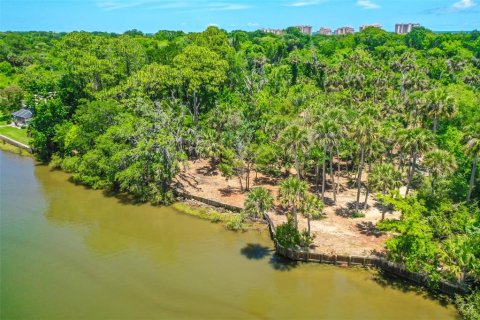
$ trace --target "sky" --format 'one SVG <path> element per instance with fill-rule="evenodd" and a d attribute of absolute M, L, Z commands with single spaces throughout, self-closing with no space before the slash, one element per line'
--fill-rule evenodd
<path fill-rule="evenodd" d="M 329 27 L 333 29 L 343 26 L 350 26 L 356 29 L 363 24 L 380 24 L 388 31 L 393 31 L 395 23 L 406 22 L 415 22 L 435 31 L 469 31 L 480 28 L 480 0 L 275 0 L 216 0 L 212 1 L 202 0 L 182 0 L 178 1 L 166 0 L 0 0 L 0 31 L 101 31 L 121 33 L 128 30 L 137 29 L 149 34 L 161 30 L 182 30 L 188 32 L 203 30 L 211 24 L 227 30 L 244 30 L 251 31 L 262 28 L 284 28 L 295 25 L 312 25 L 314 31 L 322 27 Z"/>

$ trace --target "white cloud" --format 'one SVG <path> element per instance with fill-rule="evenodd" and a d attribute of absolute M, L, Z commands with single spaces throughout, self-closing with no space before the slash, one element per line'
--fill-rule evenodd
<path fill-rule="evenodd" d="M 363 7 L 365 9 L 379 9 L 380 7 L 381 6 L 369 0 L 357 0 L 357 5 Z"/>
<path fill-rule="evenodd" d="M 285 6 L 294 7 L 300 7 L 316 5 L 327 1 L 323 0 L 299 0 L 301 1 L 297 1 L 290 3 L 286 4 Z"/>
<path fill-rule="evenodd" d="M 224 3 L 220 4 L 211 6 L 210 7 L 215 9 L 218 10 L 241 10 L 250 8 L 250 6 L 248 5 L 236 3 Z"/>
<path fill-rule="evenodd" d="M 477 5 L 476 4 L 473 0 L 460 0 L 452 5 L 452 9 L 457 10 L 465 10 L 473 7 Z"/>
<path fill-rule="evenodd" d="M 112 0 L 114 1 L 97 1 L 97 6 L 106 10 L 111 11 L 109 10 L 114 10 L 132 7 L 138 6 L 144 3 L 141 1 L 118 1 Z"/>
<path fill-rule="evenodd" d="M 168 2 L 148 7 L 150 9 L 170 9 L 181 8 L 185 8 L 189 7 L 189 4 L 186 2 Z"/>

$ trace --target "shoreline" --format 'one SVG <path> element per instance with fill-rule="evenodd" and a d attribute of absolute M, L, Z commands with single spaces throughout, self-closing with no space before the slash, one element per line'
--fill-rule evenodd
<path fill-rule="evenodd" d="M 32 153 L 24 149 L 17 146 L 11 144 L 4 140 L 0 140 L 0 150 L 12 153 L 17 155 L 30 157 L 32 158 L 34 157 Z"/>
<path fill-rule="evenodd" d="M 176 203 L 169 205 L 180 213 L 185 214 L 215 223 L 222 223 L 227 230 L 245 232 L 249 230 L 259 230 L 260 228 L 268 228 L 270 233 L 270 237 L 274 244 L 276 253 L 290 260 L 313 263 L 329 264 L 344 267 L 352 267 L 373 268 L 386 273 L 411 282 L 427 290 L 431 290 L 451 296 L 458 293 L 462 294 L 466 293 L 465 289 L 452 283 L 441 281 L 439 287 L 435 288 L 430 287 L 425 276 L 418 273 L 408 271 L 403 265 L 389 261 L 385 258 L 374 256 L 362 256 L 329 254 L 312 251 L 308 249 L 294 248 L 285 248 L 278 244 L 275 237 L 276 225 L 267 213 L 263 220 L 266 223 L 260 223 L 244 217 L 241 213 L 226 209 L 224 207 L 231 207 L 231 205 L 196 196 L 195 199 L 179 196 Z M 4 151 L 23 156 L 33 157 L 33 155 L 20 148 L 15 147 L 5 143 L 0 143 L 0 149 Z M 10 148 L 1 148 L 6 145 Z M 243 218 L 238 222 L 238 217 Z"/>

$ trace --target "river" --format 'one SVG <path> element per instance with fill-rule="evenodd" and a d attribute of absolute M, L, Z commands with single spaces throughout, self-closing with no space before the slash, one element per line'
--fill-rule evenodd
<path fill-rule="evenodd" d="M 455 309 L 430 298 L 422 291 L 406 288 L 401 284 L 383 280 L 374 272 L 361 269 L 345 269 L 317 264 L 289 263 L 273 255 L 272 243 L 266 231 L 231 232 L 218 225 L 182 214 L 170 208 L 130 204 L 116 197 L 106 196 L 102 191 L 92 190 L 70 183 L 67 174 L 38 165 L 30 158 L 0 151 L 0 250 L 1 255 L 0 284 L 0 319 L 456 319 Z"/>

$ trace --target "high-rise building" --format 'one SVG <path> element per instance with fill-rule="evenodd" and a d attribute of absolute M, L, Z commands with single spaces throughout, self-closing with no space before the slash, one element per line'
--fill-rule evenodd
<path fill-rule="evenodd" d="M 382 29 L 382 25 L 378 24 L 368 24 L 360 26 L 359 30 L 360 32 L 370 27 Z"/>
<path fill-rule="evenodd" d="M 333 34 L 331 29 L 329 29 L 331 28 L 321 27 L 317 33 L 317 34 L 324 35 L 331 35 Z"/>
<path fill-rule="evenodd" d="M 351 27 L 341 27 L 337 29 L 336 29 L 335 33 L 336 35 L 340 35 L 353 34 L 355 32 L 353 28 Z"/>
<path fill-rule="evenodd" d="M 421 25 L 417 23 L 402 23 L 400 24 L 396 24 L 395 27 L 395 32 L 398 34 L 406 34 L 412 31 L 414 27 L 418 27 Z"/>
<path fill-rule="evenodd" d="M 269 33 L 277 35 L 281 35 L 285 33 L 286 32 L 282 29 L 277 29 L 265 28 L 260 30 L 264 31 L 262 32 Z"/>
<path fill-rule="evenodd" d="M 301 26 L 296 26 L 296 28 L 297 28 L 304 34 L 311 35 L 312 33 L 312 26 L 307 25 L 303 25 Z"/>

